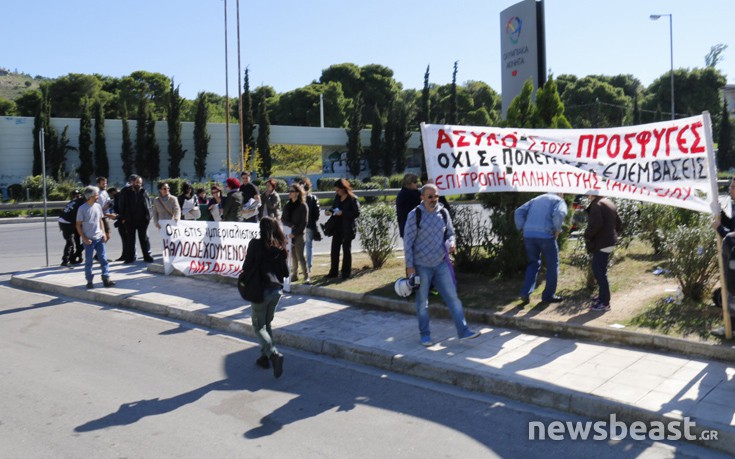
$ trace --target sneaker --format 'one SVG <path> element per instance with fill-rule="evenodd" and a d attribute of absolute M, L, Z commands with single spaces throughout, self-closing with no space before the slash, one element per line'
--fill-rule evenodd
<path fill-rule="evenodd" d="M 439 295 L 439 291 L 437 289 L 433 288 L 431 288 L 430 291 L 430 295 L 437 296 Z"/>
<path fill-rule="evenodd" d="M 311 283 L 310 277 L 306 277 L 308 278 L 304 279 L 304 285 L 310 285 Z"/>
<path fill-rule="evenodd" d="M 149 263 L 155 262 L 154 261 L 154 259 L 152 257 L 148 256 L 146 257 L 144 257 L 144 262 Z"/>
<path fill-rule="evenodd" d="M 263 355 L 256 360 L 256 365 L 264 369 L 269 369 L 270 367 L 270 362 L 268 357 L 264 355 Z"/>
<path fill-rule="evenodd" d="M 521 296 L 520 300 L 522 305 L 526 305 L 530 303 L 530 298 L 527 296 Z"/>
<path fill-rule="evenodd" d="M 421 340 L 421 344 L 426 347 L 433 346 L 434 344 L 430 336 L 422 336 L 420 342 Z"/>
<path fill-rule="evenodd" d="M 543 302 L 548 303 L 559 303 L 565 300 L 563 299 L 565 298 L 558 296 L 556 296 L 556 295 L 551 298 L 546 300 L 542 300 Z"/>
<path fill-rule="evenodd" d="M 476 338 L 480 336 L 482 334 L 478 331 L 473 331 L 468 329 L 465 334 L 459 337 L 460 340 L 467 340 Z"/>
<path fill-rule="evenodd" d="M 88 289 L 93 289 L 94 287 L 94 286 L 93 282 L 89 281 L 91 282 L 87 282 L 86 287 Z"/>
<path fill-rule="evenodd" d="M 609 304 L 606 305 L 598 301 L 593 305 L 588 308 L 592 311 L 597 311 L 606 312 L 611 310 L 609 309 L 611 309 Z"/>
<path fill-rule="evenodd" d="M 69 263 L 66 261 L 62 261 L 62 264 L 61 262 L 60 266 L 65 267 L 69 266 Z"/>
<path fill-rule="evenodd" d="M 270 360 L 272 365 L 275 378 L 279 378 L 283 372 L 283 366 L 284 356 L 278 352 L 273 352 L 270 357 Z"/>
<path fill-rule="evenodd" d="M 112 287 L 116 285 L 116 283 L 108 278 L 103 278 L 103 283 L 104 287 Z"/>

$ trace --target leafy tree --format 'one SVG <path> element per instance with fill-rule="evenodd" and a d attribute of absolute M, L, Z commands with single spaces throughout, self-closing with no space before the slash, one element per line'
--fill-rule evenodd
<path fill-rule="evenodd" d="M 728 45 L 722 43 L 712 46 L 710 50 L 705 57 L 705 66 L 713 68 L 717 66 L 718 63 L 725 59 L 721 56 L 728 47 Z"/>
<path fill-rule="evenodd" d="M 257 145 L 260 162 L 260 173 L 262 177 L 270 177 L 272 170 L 272 162 L 273 164 L 270 145 L 270 122 L 268 114 L 268 105 L 264 94 L 261 94 L 261 99 L 259 103 L 258 120 L 258 128 Z"/>
<path fill-rule="evenodd" d="M 97 176 L 109 177 L 109 161 L 106 148 L 105 125 L 105 114 L 104 103 L 100 99 L 96 99 L 94 107 L 95 115 L 95 128 L 94 151 L 94 174 Z"/>
<path fill-rule="evenodd" d="M 70 145 L 70 140 L 68 134 L 69 126 L 65 125 L 60 138 L 57 139 L 57 134 L 54 129 L 50 138 L 52 143 L 50 148 L 51 152 L 51 158 L 50 169 L 52 172 L 52 177 L 57 180 L 61 180 L 62 179 L 66 169 L 66 156 L 69 151 L 75 151 L 78 149 Z"/>
<path fill-rule="evenodd" d="M 323 70 L 319 81 L 323 84 L 331 82 L 335 82 L 340 84 L 345 98 L 354 99 L 363 90 L 364 86 L 360 69 L 357 65 L 350 63 L 339 64 L 333 65 Z"/>
<path fill-rule="evenodd" d="M 197 109 L 194 124 L 194 138 L 195 152 L 194 165 L 196 173 L 200 181 L 206 174 L 206 166 L 210 136 L 207 131 L 208 111 L 208 106 L 206 93 L 199 91 L 196 102 Z"/>
<path fill-rule="evenodd" d="M 243 143 L 244 147 L 247 152 L 255 152 L 255 140 L 254 135 L 255 127 L 253 107 L 252 98 L 250 93 L 249 76 L 249 70 L 246 66 L 244 78 L 244 86 L 242 106 L 243 114 L 242 127 L 243 125 Z M 248 158 L 246 153 L 242 151 L 243 155 L 243 165 L 253 165 L 254 158 Z"/>
<path fill-rule="evenodd" d="M 79 156 L 80 164 L 77 171 L 81 182 L 85 186 L 91 183 L 90 177 L 94 170 L 94 163 L 91 149 L 92 143 L 92 134 L 90 102 L 86 97 L 81 100 L 80 119 L 79 148 Z"/>
<path fill-rule="evenodd" d="M 732 135 L 732 126 L 727 105 L 727 100 L 723 95 L 723 105 L 721 115 L 718 143 L 717 164 L 719 170 L 724 171 L 732 167 L 735 167 L 735 149 L 733 148 Z"/>
<path fill-rule="evenodd" d="M 394 115 L 396 102 L 395 100 L 391 102 L 388 111 L 388 116 L 384 128 L 384 138 L 383 145 L 382 166 L 383 174 L 386 176 L 392 176 L 395 162 L 394 154 L 396 141 L 396 124 L 394 121 Z"/>
<path fill-rule="evenodd" d="M 430 65 L 427 66 L 424 76 L 424 81 L 421 96 L 421 103 L 419 113 L 419 118 L 417 123 L 420 127 L 420 123 L 429 123 L 430 119 L 430 113 L 431 109 L 430 104 L 430 86 L 429 82 L 430 74 Z M 425 158 L 423 151 L 423 138 L 420 138 L 419 150 L 422 152 L 421 157 L 421 175 L 423 176 L 427 172 Z M 386 175 L 390 176 L 391 174 L 386 171 Z"/>
<path fill-rule="evenodd" d="M 50 104 L 47 90 L 44 88 L 42 92 L 38 92 L 38 99 L 36 99 L 33 134 L 33 159 L 32 170 L 33 176 L 42 175 L 43 163 L 40 139 L 40 135 L 42 128 L 44 133 L 44 145 L 47 146 L 51 145 L 50 139 L 54 131 L 50 124 Z M 49 163 L 47 154 L 46 165 L 50 164 Z"/>
<path fill-rule="evenodd" d="M 457 102 L 457 87 L 456 80 L 458 69 L 458 61 L 455 61 L 453 69 L 452 80 L 449 101 L 449 111 L 447 121 L 448 124 L 455 125 L 459 122 Z"/>
<path fill-rule="evenodd" d="M 404 172 L 406 165 L 406 159 L 407 143 L 410 137 L 409 123 L 410 115 L 410 109 L 403 99 L 397 98 L 393 105 L 390 118 L 388 122 L 392 124 L 391 132 L 393 137 L 391 146 L 392 150 L 391 155 L 395 162 L 395 166 L 396 172 L 400 173 Z M 386 170 L 386 175 L 389 175 Z"/>
<path fill-rule="evenodd" d="M 124 102 L 126 106 L 133 107 L 138 106 L 141 99 L 147 99 L 154 115 L 155 119 L 162 119 L 166 116 L 167 108 L 166 102 L 171 84 L 169 77 L 160 73 L 141 71 L 136 71 L 127 76 L 122 78 L 119 85 L 119 93 L 120 103 Z"/>
<path fill-rule="evenodd" d="M 367 157 L 367 161 L 371 176 L 380 175 L 380 160 L 382 155 L 383 147 L 382 137 L 383 133 L 383 124 L 382 115 L 377 104 L 374 104 L 373 117 L 370 146 Z"/>
<path fill-rule="evenodd" d="M 702 69 L 698 68 L 692 69 L 678 69 L 674 71 L 675 93 L 675 108 L 678 115 L 683 116 L 696 115 L 708 110 L 712 116 L 713 135 L 717 139 L 720 122 L 720 92 L 726 83 L 726 79 L 720 71 L 712 67 Z M 667 72 L 652 83 L 647 89 L 647 95 L 642 104 L 644 110 L 644 122 L 649 122 L 651 112 L 655 111 L 657 106 L 670 107 L 670 73 Z M 664 118 L 670 119 L 670 114 L 664 113 Z"/>
<path fill-rule="evenodd" d="M 363 119 L 371 119 L 373 106 L 376 104 L 380 107 L 387 107 L 390 103 L 399 93 L 399 84 L 395 81 L 393 71 L 389 68 L 381 65 L 373 64 L 363 66 L 360 70 L 360 73 L 363 84 L 362 100 L 363 102 Z"/>
<path fill-rule="evenodd" d="M 95 100 L 98 96 L 102 85 L 100 81 L 93 75 L 72 73 L 41 84 L 48 88 L 48 93 L 52 106 L 51 117 L 73 118 L 78 116 L 82 109 L 83 99 Z"/>
<path fill-rule="evenodd" d="M 281 94 L 278 100 L 278 104 L 274 108 L 274 119 L 277 124 L 297 126 L 319 126 L 319 96 L 321 85 L 315 84 L 314 84 Z"/>
<path fill-rule="evenodd" d="M 304 176 L 308 174 L 322 159 L 321 152 L 321 148 L 316 146 L 294 145 L 273 145 L 272 150 L 273 158 L 280 169 Z"/>
<path fill-rule="evenodd" d="M 121 152 L 122 168 L 126 179 L 133 174 L 134 168 L 134 160 L 135 160 L 128 119 L 127 109 L 124 103 L 121 110 L 122 130 L 122 139 Z"/>
<path fill-rule="evenodd" d="M 0 116 L 15 116 L 17 108 L 16 103 L 4 97 L 0 97 Z"/>
<path fill-rule="evenodd" d="M 625 125 L 631 105 L 631 100 L 625 94 L 622 88 L 617 87 L 593 77 L 584 77 L 566 85 L 561 97 L 565 110 L 566 116 L 573 127 L 578 128 L 601 127 L 611 127 Z"/>
<path fill-rule="evenodd" d="M 500 117 L 501 96 L 485 83 L 478 81 L 467 81 L 464 86 L 467 93 L 473 101 L 473 110 L 468 112 L 466 121 L 473 125 L 486 126 L 496 125 Z M 479 119 L 482 115 L 477 114 L 486 112 L 488 120 L 486 123 L 477 123 L 472 120 Z"/>
<path fill-rule="evenodd" d="M 17 116 L 35 116 L 40 109 L 43 97 L 41 90 L 30 90 L 25 92 L 20 96 L 14 100 L 16 108 Z"/>
<path fill-rule="evenodd" d="M 533 88 L 533 80 L 530 78 L 525 81 L 521 91 L 512 101 L 507 110 L 505 123 L 507 127 L 528 128 L 532 128 L 536 117 L 536 107 L 532 100 Z"/>
<path fill-rule="evenodd" d="M 168 170 L 169 178 L 175 178 L 180 177 L 180 164 L 187 150 L 183 150 L 181 132 L 182 127 L 181 122 L 181 117 L 182 99 L 179 94 L 179 87 L 174 85 L 174 80 L 172 77 L 171 82 L 168 104 L 168 114 L 167 118 L 168 138 L 169 172 Z"/>
<path fill-rule="evenodd" d="M 360 134 L 363 127 L 362 115 L 363 111 L 362 95 L 358 94 L 355 99 L 350 117 L 349 128 L 346 130 L 348 138 L 347 145 L 347 165 L 349 173 L 354 177 L 358 176 L 360 172 L 362 149 Z"/>
<path fill-rule="evenodd" d="M 590 75 L 590 77 L 609 84 L 614 87 L 622 89 L 624 94 L 630 98 L 634 97 L 645 89 L 644 88 L 640 81 L 632 75 L 628 74 L 621 74 L 612 76 L 598 75 Z M 558 92 L 562 93 L 561 88 Z"/>
<path fill-rule="evenodd" d="M 633 102 L 634 103 L 633 110 L 633 122 L 636 126 L 637 125 L 641 124 L 641 114 L 639 104 L 638 95 L 637 93 L 634 97 Z"/>

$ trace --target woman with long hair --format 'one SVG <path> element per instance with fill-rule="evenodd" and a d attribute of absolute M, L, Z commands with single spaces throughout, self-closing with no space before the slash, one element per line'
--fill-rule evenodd
<path fill-rule="evenodd" d="M 194 193 L 194 189 L 192 185 L 186 182 L 182 184 L 182 191 L 178 198 L 178 202 L 181 209 L 182 218 L 185 220 L 198 220 L 201 216 L 201 212 L 199 207 L 198 198 Z"/>
<path fill-rule="evenodd" d="M 263 203 L 260 209 L 262 216 L 269 216 L 277 219 L 281 219 L 281 200 L 279 195 L 276 191 L 277 182 L 272 178 L 265 181 L 265 190 L 261 195 L 261 202 Z"/>
<path fill-rule="evenodd" d="M 263 302 L 251 303 L 251 318 L 254 331 L 261 347 L 261 355 L 256 361 L 257 366 L 267 369 L 273 367 L 274 376 L 278 378 L 282 374 L 284 357 L 276 348 L 273 342 L 271 325 L 275 311 L 282 295 L 283 279 L 288 276 L 286 239 L 278 221 L 270 217 L 265 217 L 259 221 L 260 237 L 253 240 L 249 243 L 243 267 L 243 272 L 250 275 L 259 275 L 264 289 Z"/>
<path fill-rule="evenodd" d="M 332 278 L 337 277 L 339 269 L 339 257 L 341 248 L 343 256 L 341 274 L 342 279 L 345 280 L 349 278 L 351 274 L 351 242 L 356 236 L 356 225 L 355 221 L 358 217 L 360 212 L 359 202 L 350 185 L 346 179 L 339 179 L 334 182 L 335 196 L 331 209 L 327 210 L 326 215 L 336 217 L 335 233 L 332 238 L 331 251 L 330 255 L 331 261 L 330 270 L 326 277 Z"/>
<path fill-rule="evenodd" d="M 300 264 L 304 277 L 304 283 L 310 283 L 309 271 L 304 254 L 305 240 L 305 231 L 308 219 L 308 209 L 305 200 L 305 192 L 302 186 L 297 183 L 293 183 L 289 188 L 289 202 L 284 206 L 282 220 L 283 224 L 291 228 L 291 232 L 289 236 L 292 242 L 291 253 L 291 281 L 298 281 L 298 267 Z"/>

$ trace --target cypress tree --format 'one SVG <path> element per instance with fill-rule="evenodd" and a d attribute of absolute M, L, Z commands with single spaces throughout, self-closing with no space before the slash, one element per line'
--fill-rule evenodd
<path fill-rule="evenodd" d="M 360 172 L 362 149 L 360 134 L 362 127 L 362 114 L 363 108 L 362 94 L 360 92 L 355 98 L 352 113 L 350 117 L 349 126 L 347 130 L 348 141 L 347 142 L 347 165 L 349 173 L 354 177 L 358 176 Z"/>
<path fill-rule="evenodd" d="M 395 164 L 396 172 L 400 173 L 404 172 L 406 165 L 406 159 L 407 143 L 410 137 L 409 124 L 409 111 L 405 101 L 398 99 L 395 105 L 395 109 L 394 120 L 395 126 L 393 130 L 394 139 L 393 146 L 393 158 L 395 158 Z"/>
<path fill-rule="evenodd" d="M 95 103 L 95 138 L 94 142 L 95 170 L 95 175 L 98 176 L 109 177 L 109 161 L 106 148 L 105 125 L 105 116 L 104 105 L 102 101 L 97 99 Z"/>
<path fill-rule="evenodd" d="M 383 172 L 385 176 L 390 176 L 393 174 L 394 162 L 394 154 L 396 137 L 394 117 L 395 107 L 396 104 L 395 99 L 391 100 L 387 115 L 387 119 L 385 125 L 385 129 L 383 145 L 382 166 Z"/>
<path fill-rule="evenodd" d="M 145 149 L 147 156 L 146 160 L 147 164 L 147 173 L 145 177 L 152 186 L 153 182 L 160 176 L 160 148 L 157 142 L 155 133 L 156 123 L 152 108 L 148 106 L 146 113 L 145 128 Z"/>
<path fill-rule="evenodd" d="M 266 98 L 264 93 L 262 93 L 260 98 L 258 110 L 258 126 L 257 147 L 260 158 L 260 173 L 263 178 L 270 177 L 272 170 L 272 159 L 269 140 L 270 132 L 270 123 Z"/>
<path fill-rule="evenodd" d="M 376 102 L 373 111 L 373 121 L 372 125 L 370 147 L 367 159 L 368 166 L 371 176 L 379 175 L 381 167 L 381 159 L 383 151 L 382 139 L 383 131 L 383 122 L 381 112 Z"/>
<path fill-rule="evenodd" d="M 147 99 L 143 97 L 139 100 L 138 110 L 136 116 L 136 127 L 135 150 L 134 168 L 137 174 L 145 178 L 149 177 L 146 146 L 146 125 L 148 109 Z"/>
<path fill-rule="evenodd" d="M 457 92 L 456 80 L 458 68 L 458 61 L 455 61 L 454 65 L 453 74 L 450 93 L 450 99 L 449 101 L 450 105 L 449 114 L 447 122 L 449 124 L 454 125 L 458 124 Z"/>
<path fill-rule="evenodd" d="M 58 175 L 58 171 L 54 171 L 51 166 L 57 135 L 55 130 L 50 124 L 50 117 L 51 105 L 47 87 L 42 86 L 40 99 L 38 99 L 38 103 L 36 115 L 34 119 L 33 140 L 33 159 L 32 172 L 34 176 L 42 175 L 42 160 L 41 147 L 39 139 L 40 130 L 44 129 L 44 144 L 46 152 L 46 166 L 51 175 Z"/>
<path fill-rule="evenodd" d="M 80 164 L 78 168 L 78 173 L 81 183 L 86 186 L 90 184 L 90 177 L 94 170 L 94 163 L 91 148 L 92 144 L 90 104 L 89 99 L 83 98 L 80 103 L 81 108 L 80 115 L 79 151 L 79 156 Z"/>
<path fill-rule="evenodd" d="M 122 139 L 121 154 L 122 168 L 126 179 L 133 174 L 134 166 L 134 155 L 129 126 L 127 109 L 125 103 L 123 103 L 121 111 L 122 131 Z"/>
<path fill-rule="evenodd" d="M 169 95 L 168 114 L 167 118 L 168 136 L 169 173 L 169 178 L 175 178 L 180 176 L 180 164 L 186 153 L 182 146 L 181 131 L 182 127 L 181 122 L 181 108 L 183 101 L 179 94 L 179 87 L 174 85 L 174 80 L 172 77 Z"/>
<path fill-rule="evenodd" d="M 718 150 L 717 157 L 718 169 L 721 171 L 726 171 L 735 165 L 735 154 L 732 141 L 732 125 L 730 121 L 730 117 L 727 105 L 727 100 L 723 96 L 723 105 L 720 123 L 718 142 Z"/>
<path fill-rule="evenodd" d="M 421 105 L 421 114 L 419 122 L 430 123 L 430 88 L 429 84 L 430 68 L 428 64 L 426 70 L 424 77 L 424 85 L 422 90 Z M 419 148 L 421 160 L 421 175 L 423 176 L 427 173 L 422 137 L 420 137 L 420 143 Z"/>
<path fill-rule="evenodd" d="M 249 164 L 254 164 L 254 158 L 248 158 L 246 152 L 250 152 L 255 152 L 255 144 L 254 133 L 255 127 L 253 109 L 252 98 L 250 93 L 249 76 L 249 70 L 246 66 L 244 80 L 243 103 L 242 101 L 243 111 L 243 120 L 241 120 L 243 128 L 243 144 L 246 151 L 241 153 L 243 156 L 243 165 L 245 168 Z"/>
<path fill-rule="evenodd" d="M 210 136 L 207 131 L 208 111 L 208 107 L 204 92 L 199 92 L 196 102 L 197 106 L 194 125 L 194 135 L 195 155 L 194 162 L 195 172 L 201 182 L 206 173 L 206 165 L 208 153 L 208 145 L 210 140 Z"/>

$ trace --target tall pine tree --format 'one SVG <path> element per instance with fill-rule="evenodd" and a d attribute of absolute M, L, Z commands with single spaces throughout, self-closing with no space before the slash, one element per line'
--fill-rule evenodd
<path fill-rule="evenodd" d="M 261 93 L 258 109 L 258 126 L 257 147 L 258 153 L 260 156 L 260 170 L 259 172 L 263 178 L 270 177 L 273 163 L 270 146 L 270 123 L 266 98 L 265 93 Z"/>
<path fill-rule="evenodd" d="M 122 136 L 121 155 L 122 169 L 126 179 L 132 175 L 134 170 L 134 154 L 129 125 L 127 108 L 124 101 L 121 108 Z"/>
<path fill-rule="evenodd" d="M 360 133 L 363 127 L 362 119 L 363 105 L 362 94 L 358 93 L 354 100 L 352 111 L 349 122 L 349 128 L 346 130 L 348 138 L 347 145 L 347 165 L 349 173 L 354 177 L 358 176 L 361 168 L 362 152 L 362 147 Z"/>
<path fill-rule="evenodd" d="M 109 177 L 109 161 L 106 148 L 105 125 L 105 115 L 104 104 L 100 99 L 96 99 L 94 108 L 95 112 L 95 128 L 94 155 L 95 175 L 98 176 Z"/>
<path fill-rule="evenodd" d="M 717 157 L 718 169 L 721 171 L 726 171 L 735 166 L 735 149 L 733 149 L 732 134 L 732 125 L 730 120 L 730 116 L 727 105 L 727 101 L 725 97 L 723 97 L 723 105 L 720 123 L 718 142 L 718 150 Z"/>
<path fill-rule="evenodd" d="M 90 177 L 94 170 L 93 156 L 91 151 L 92 141 L 90 103 L 89 99 L 83 98 L 80 102 L 80 122 L 79 145 L 79 158 L 80 164 L 77 170 L 78 171 L 79 179 L 85 187 L 91 183 Z"/>
<path fill-rule="evenodd" d="M 380 109 L 377 103 L 375 103 L 373 111 L 373 121 L 372 125 L 370 147 L 367 159 L 368 166 L 371 176 L 379 175 L 381 168 L 381 158 L 383 151 L 383 144 L 382 140 L 383 132 L 383 121 Z"/>
<path fill-rule="evenodd" d="M 243 166 L 247 168 L 250 165 L 254 164 L 254 158 L 247 158 L 248 154 L 251 153 L 254 155 L 256 145 L 255 144 L 254 134 L 255 128 L 252 99 L 250 91 L 249 78 L 249 70 L 246 66 L 244 78 L 243 99 L 242 103 L 243 115 L 244 120 L 241 120 L 243 128 L 243 142 L 245 151 L 240 153 L 243 155 Z"/>
<path fill-rule="evenodd" d="M 450 89 L 450 100 L 449 115 L 447 121 L 448 124 L 454 125 L 458 124 L 459 120 L 458 112 L 457 97 L 457 86 L 456 82 L 458 69 L 458 61 L 455 61 L 453 71 L 452 81 Z"/>
<path fill-rule="evenodd" d="M 396 102 L 394 97 L 391 101 L 387 114 L 387 118 L 384 129 L 384 135 L 382 161 L 382 168 L 384 176 L 392 176 L 395 162 L 394 154 L 396 138 L 394 115 Z"/>
<path fill-rule="evenodd" d="M 554 129 L 569 128 L 570 124 L 564 115 L 564 106 L 559 95 L 557 85 L 551 74 L 547 81 L 537 92 L 535 103 L 537 108 L 536 113 L 536 120 L 533 127 L 540 128 L 549 128 Z"/>
<path fill-rule="evenodd" d="M 209 115 L 206 97 L 204 92 L 200 92 L 197 96 L 196 103 L 197 107 L 194 124 L 194 137 L 195 155 L 194 162 L 195 172 L 200 182 L 206 174 L 206 167 L 210 137 L 207 131 L 207 124 Z"/>
<path fill-rule="evenodd" d="M 179 87 L 174 85 L 174 80 L 172 77 L 168 100 L 168 114 L 167 118 L 168 138 L 169 172 L 169 178 L 176 178 L 180 176 L 180 164 L 186 153 L 182 146 L 181 129 L 182 129 L 181 120 L 181 108 L 183 101 L 179 94 Z"/>

